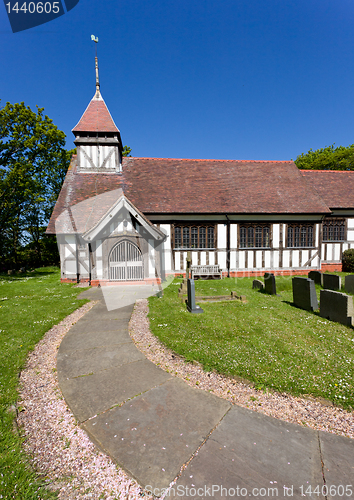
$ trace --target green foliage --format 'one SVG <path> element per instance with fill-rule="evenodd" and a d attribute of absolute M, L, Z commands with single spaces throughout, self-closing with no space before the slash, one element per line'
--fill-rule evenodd
<path fill-rule="evenodd" d="M 291 277 L 277 277 L 277 296 L 268 295 L 252 289 L 252 278 L 225 279 L 212 281 L 196 280 L 196 295 L 228 295 L 234 290 L 240 295 L 246 295 L 247 303 L 231 301 L 200 304 L 204 314 L 190 314 L 177 295 L 177 280 L 165 289 L 163 298 L 149 297 L 149 316 L 151 330 L 164 344 L 187 360 L 200 362 L 205 370 L 213 370 L 232 377 L 239 377 L 253 382 L 255 386 L 296 395 L 306 394 L 324 398 L 349 409 L 354 407 L 354 334 L 351 328 L 327 320 L 314 313 L 293 307 Z M 318 296 L 320 289 L 318 285 L 317 290 Z"/>
<path fill-rule="evenodd" d="M 122 153 L 122 156 L 125 157 L 131 157 L 131 154 L 130 154 L 132 150 L 133 149 L 128 146 L 124 146 Z"/>
<path fill-rule="evenodd" d="M 15 414 L 8 409 L 15 405 L 18 398 L 18 375 L 25 363 L 28 354 L 49 329 L 87 301 L 77 300 L 77 296 L 82 290 L 60 282 L 60 271 L 56 268 L 41 268 L 32 273 L 22 275 L 6 276 L 0 276 L 0 306 L 1 310 L 0 353 L 0 498 L 10 498 L 18 500 L 34 500 L 52 498 L 57 498 L 56 494 L 50 492 L 43 487 L 44 479 L 35 472 L 22 448 L 23 437 L 13 431 Z"/>
<path fill-rule="evenodd" d="M 0 110 L 0 256 L 2 267 L 19 267 L 24 262 L 19 259 L 19 253 L 26 244 L 31 244 L 36 255 L 36 264 L 43 263 L 41 242 L 43 239 L 44 231 L 63 182 L 70 160 L 72 152 L 64 149 L 65 143 L 65 134 L 59 130 L 47 116 L 43 114 L 43 108 L 37 107 L 37 112 L 33 111 L 23 103 L 12 104 L 8 103 Z"/>
<path fill-rule="evenodd" d="M 346 249 L 342 254 L 342 268 L 343 272 L 347 272 L 354 273 L 354 249 Z"/>
<path fill-rule="evenodd" d="M 334 145 L 313 151 L 311 148 L 307 153 L 303 153 L 296 158 L 295 163 L 299 169 L 337 170 L 354 170 L 354 144 L 347 147 L 341 146 L 335 148 Z"/>

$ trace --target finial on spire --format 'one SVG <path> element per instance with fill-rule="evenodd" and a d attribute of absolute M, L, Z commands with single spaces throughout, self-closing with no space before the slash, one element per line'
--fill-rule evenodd
<path fill-rule="evenodd" d="M 99 79 L 98 64 L 97 49 L 98 37 L 96 37 L 93 35 L 91 35 L 91 40 L 95 42 L 96 46 L 95 66 L 96 76 L 96 98 L 99 98 L 100 96 L 100 88 Z"/>

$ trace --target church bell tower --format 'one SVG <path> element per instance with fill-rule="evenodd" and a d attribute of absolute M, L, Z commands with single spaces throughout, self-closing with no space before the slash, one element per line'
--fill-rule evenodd
<path fill-rule="evenodd" d="M 74 142 L 77 148 L 77 168 L 79 172 L 88 172 L 117 173 L 121 172 L 122 152 L 122 143 L 119 129 L 117 128 L 101 95 L 100 89 L 97 54 L 95 58 L 96 80 L 96 92 L 78 123 L 72 131 L 75 136 Z"/>

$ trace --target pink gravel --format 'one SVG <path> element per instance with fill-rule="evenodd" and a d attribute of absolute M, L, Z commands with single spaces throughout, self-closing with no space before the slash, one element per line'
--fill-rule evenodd
<path fill-rule="evenodd" d="M 51 329 L 28 357 L 26 368 L 22 371 L 20 379 L 21 387 L 18 405 L 18 424 L 23 430 L 25 437 L 24 447 L 31 457 L 35 469 L 46 478 L 48 488 L 58 491 L 58 498 L 62 500 L 80 500 L 104 498 L 105 500 L 126 499 L 138 499 L 144 495 L 144 500 L 153 499 L 142 488 L 107 456 L 96 448 L 78 424 L 64 400 L 59 387 L 56 372 L 56 353 L 63 338 L 73 324 L 77 322 L 95 303 L 90 302 L 73 313 Z M 270 392 L 259 391 L 250 385 L 215 373 L 206 373 L 198 364 L 188 363 L 165 347 L 150 333 L 148 315 L 148 303 L 146 299 L 137 300 L 129 326 L 131 336 L 136 346 L 144 353 L 147 358 L 163 369 L 187 382 L 190 386 L 205 390 L 236 404 L 285 421 L 302 425 L 312 428 L 354 438 L 354 412 L 348 412 L 320 401 Z"/>

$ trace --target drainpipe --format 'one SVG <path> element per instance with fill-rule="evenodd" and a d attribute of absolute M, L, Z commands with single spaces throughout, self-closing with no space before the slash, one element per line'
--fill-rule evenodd
<path fill-rule="evenodd" d="M 91 280 L 92 276 L 91 269 L 91 253 L 92 255 L 91 243 L 88 243 L 88 249 L 89 265 L 89 286 L 91 286 Z"/>
<path fill-rule="evenodd" d="M 229 279 L 230 275 L 230 220 L 227 214 L 225 214 L 225 215 L 227 222 L 227 254 L 226 258 L 227 270 L 227 276 Z"/>
<path fill-rule="evenodd" d="M 76 277 L 77 283 L 81 282 L 80 281 L 80 277 L 79 262 L 79 254 L 78 250 L 79 240 L 76 234 Z"/>

